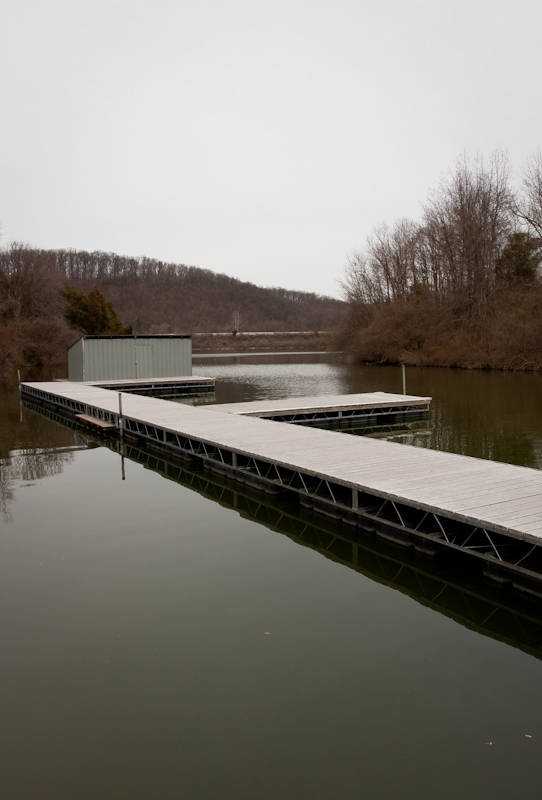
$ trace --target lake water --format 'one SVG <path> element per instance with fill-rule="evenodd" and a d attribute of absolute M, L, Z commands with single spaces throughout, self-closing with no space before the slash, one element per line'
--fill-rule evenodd
<path fill-rule="evenodd" d="M 186 468 L 168 473 L 143 451 L 132 450 L 124 460 L 110 448 L 21 406 L 15 386 L 1 394 L 0 443 L 0 624 L 0 796 L 9 800 L 177 800 L 343 800 L 405 798 L 539 798 L 542 784 L 542 643 L 537 626 L 542 619 L 542 605 L 507 595 L 479 580 L 374 540 L 360 543 L 359 564 L 347 566 L 340 550 L 340 526 L 279 505 L 255 492 L 238 495 L 231 483 Z M 541 375 L 406 368 L 407 392 L 434 397 L 428 421 L 393 436 L 397 441 L 540 468 L 542 463 L 542 379 Z M 216 377 L 218 402 L 380 390 L 402 392 L 401 369 L 394 367 L 357 367 L 335 355 L 285 355 L 195 359 L 195 373 Z"/>

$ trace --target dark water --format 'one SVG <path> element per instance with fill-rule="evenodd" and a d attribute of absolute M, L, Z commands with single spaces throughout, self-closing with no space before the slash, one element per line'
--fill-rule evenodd
<path fill-rule="evenodd" d="M 542 607 L 505 596 L 466 574 L 460 587 L 457 574 L 376 542 L 364 543 L 352 564 L 339 527 L 270 504 L 257 494 L 240 495 L 227 483 L 166 464 L 135 448 L 124 460 L 124 481 L 118 453 L 19 405 L 17 393 L 3 393 L 0 426 L 1 552 L 0 796 L 8 800 L 113 798 L 322 799 L 333 798 L 539 798 L 542 784 L 542 640 L 537 627 Z M 434 396 L 428 424 L 399 436 L 400 441 L 540 468 L 542 461 L 542 376 L 407 368 L 407 392 Z M 195 372 L 216 376 L 218 401 L 379 390 L 402 391 L 401 371 L 395 367 L 359 368 L 325 356 L 203 359 Z"/>

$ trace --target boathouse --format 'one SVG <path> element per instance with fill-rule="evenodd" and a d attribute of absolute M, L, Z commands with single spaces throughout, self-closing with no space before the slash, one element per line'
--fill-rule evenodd
<path fill-rule="evenodd" d="M 129 379 L 163 378 L 192 375 L 192 344 L 190 335 L 172 334 L 163 335 L 83 335 L 68 349 L 68 363 L 69 379 L 73 381 L 93 381 Z"/>

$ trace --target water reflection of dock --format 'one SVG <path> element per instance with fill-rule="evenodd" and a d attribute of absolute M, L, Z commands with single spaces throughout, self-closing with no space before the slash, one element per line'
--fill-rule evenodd
<path fill-rule="evenodd" d="M 542 475 L 541 471 L 362 437 L 343 436 L 336 432 L 309 429 L 311 414 L 339 414 L 383 410 L 382 420 L 395 413 L 404 415 L 410 402 L 411 411 L 419 414 L 420 404 L 430 399 L 380 393 L 367 399 L 365 409 L 359 395 L 340 398 L 315 398 L 299 401 L 296 409 L 292 399 L 273 409 L 268 402 L 266 414 L 275 414 L 275 420 L 256 418 L 225 408 L 193 408 L 150 398 L 122 394 L 122 413 L 116 393 L 79 383 L 22 383 L 23 396 L 54 406 L 66 414 L 83 414 L 111 424 L 124 435 L 184 458 L 200 460 L 207 467 L 270 493 L 288 493 L 304 507 L 365 529 L 429 555 L 446 548 L 480 561 L 488 578 L 542 596 Z M 303 422 L 307 425 L 288 425 L 283 422 Z"/>
<path fill-rule="evenodd" d="M 359 572 L 369 578 L 406 594 L 421 603 L 449 617 L 473 630 L 516 647 L 538 658 L 542 658 L 542 619 L 538 603 L 528 609 L 512 595 L 485 583 L 478 574 L 465 569 L 464 561 L 452 563 L 416 556 L 379 538 L 306 511 L 293 504 L 283 503 L 208 471 L 193 469 L 131 445 L 125 445 L 122 450 L 125 456 L 225 507 L 237 511 L 241 516 L 287 536 L 295 542 L 315 550 L 325 557 Z"/>

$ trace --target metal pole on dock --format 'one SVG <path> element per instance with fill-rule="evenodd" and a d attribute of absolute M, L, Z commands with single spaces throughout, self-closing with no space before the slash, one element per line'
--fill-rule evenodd
<path fill-rule="evenodd" d="M 119 407 L 119 422 L 120 434 L 122 440 L 123 434 L 123 423 L 122 402 L 122 393 L 118 391 Z"/>
<path fill-rule="evenodd" d="M 20 369 L 17 370 L 18 379 L 18 383 L 20 395 L 19 394 L 20 400 L 20 423 L 22 423 L 23 419 L 23 414 L 22 410 L 23 408 L 22 401 L 21 386 L 20 373 Z"/>
<path fill-rule="evenodd" d="M 403 390 L 403 394 L 406 395 L 406 375 L 405 366 L 406 365 L 402 364 L 402 374 Z"/>

